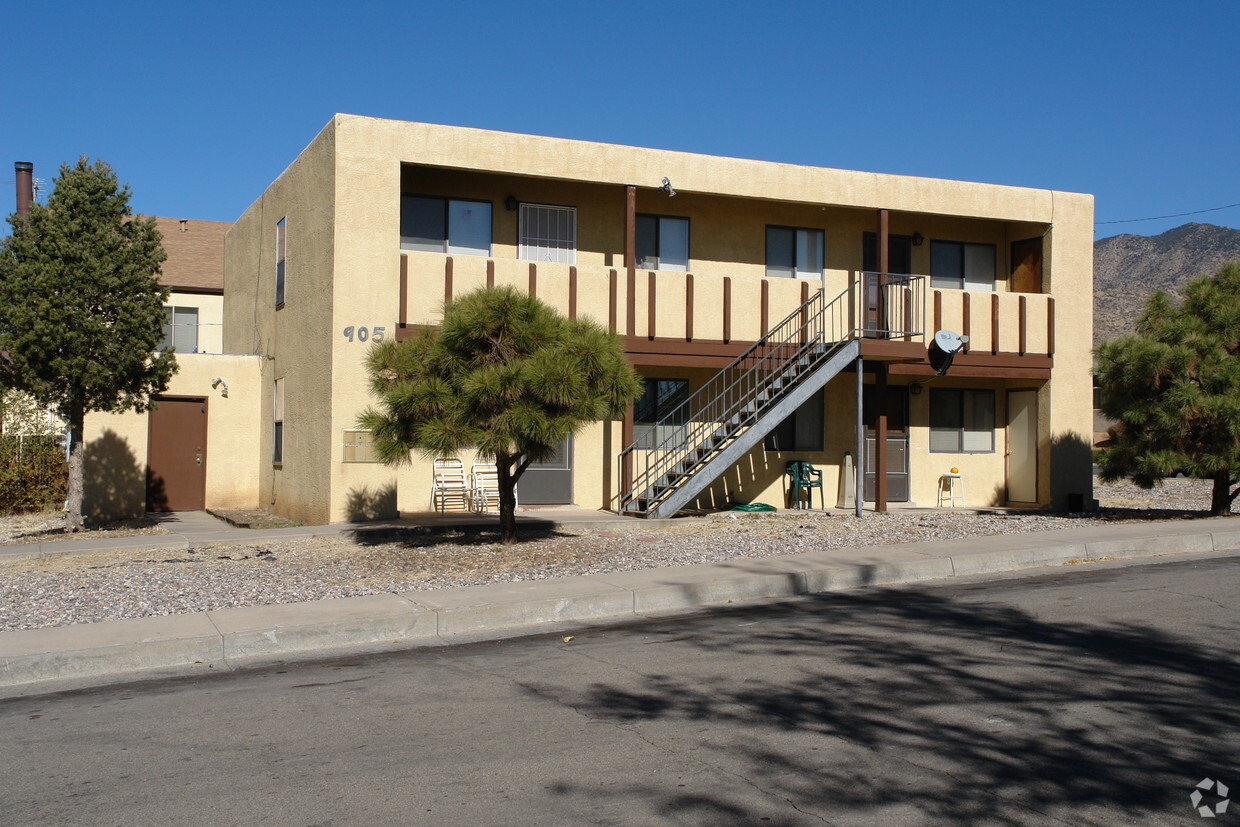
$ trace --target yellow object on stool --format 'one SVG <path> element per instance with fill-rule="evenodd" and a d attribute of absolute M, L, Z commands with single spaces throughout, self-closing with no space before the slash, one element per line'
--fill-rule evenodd
<path fill-rule="evenodd" d="M 962 475 L 954 467 L 951 472 L 943 474 L 940 478 L 938 497 L 938 506 L 942 508 L 945 498 L 950 508 L 954 508 L 958 499 L 962 508 L 965 506 Z"/>

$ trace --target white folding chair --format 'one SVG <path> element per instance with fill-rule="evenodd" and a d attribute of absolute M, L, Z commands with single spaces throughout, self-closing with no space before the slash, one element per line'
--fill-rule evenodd
<path fill-rule="evenodd" d="M 497 467 L 495 462 L 484 461 L 474 461 L 470 475 L 470 483 L 472 500 L 474 509 L 479 512 L 498 511 L 499 507 L 499 488 Z"/>
<path fill-rule="evenodd" d="M 463 510 L 472 510 L 471 488 L 467 481 L 463 463 L 458 457 L 440 457 L 433 461 L 432 505 L 438 513 L 443 513 L 449 505 L 459 504 Z"/>

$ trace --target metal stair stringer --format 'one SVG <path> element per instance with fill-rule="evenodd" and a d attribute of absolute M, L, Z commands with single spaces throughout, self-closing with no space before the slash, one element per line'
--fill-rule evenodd
<path fill-rule="evenodd" d="M 675 491 L 651 507 L 646 515 L 652 518 L 670 517 L 695 498 L 721 475 L 730 468 L 790 414 L 856 359 L 860 349 L 860 340 L 850 339 L 837 343 L 828 359 L 801 380 L 784 396 L 753 423 L 676 487 Z"/>

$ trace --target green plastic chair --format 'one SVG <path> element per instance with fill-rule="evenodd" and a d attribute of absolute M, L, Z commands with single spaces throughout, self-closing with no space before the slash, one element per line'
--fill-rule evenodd
<path fill-rule="evenodd" d="M 786 467 L 786 472 L 791 478 L 791 489 L 793 508 L 800 508 L 802 490 L 807 490 L 807 499 L 810 509 L 812 509 L 812 498 L 814 488 L 818 489 L 820 501 L 820 507 L 825 511 L 825 500 L 823 490 L 822 472 L 818 470 L 810 463 L 806 461 L 790 461 Z"/>

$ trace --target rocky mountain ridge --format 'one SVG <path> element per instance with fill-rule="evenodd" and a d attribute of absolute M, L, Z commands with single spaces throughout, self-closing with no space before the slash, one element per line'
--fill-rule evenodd
<path fill-rule="evenodd" d="M 1240 230 L 1209 224 L 1189 223 L 1155 236 L 1121 234 L 1096 241 L 1094 247 L 1094 340 L 1096 344 L 1132 330 L 1150 295 L 1161 288 L 1180 298 L 1185 283 L 1195 276 L 1213 273 L 1226 262 L 1240 259 Z"/>

